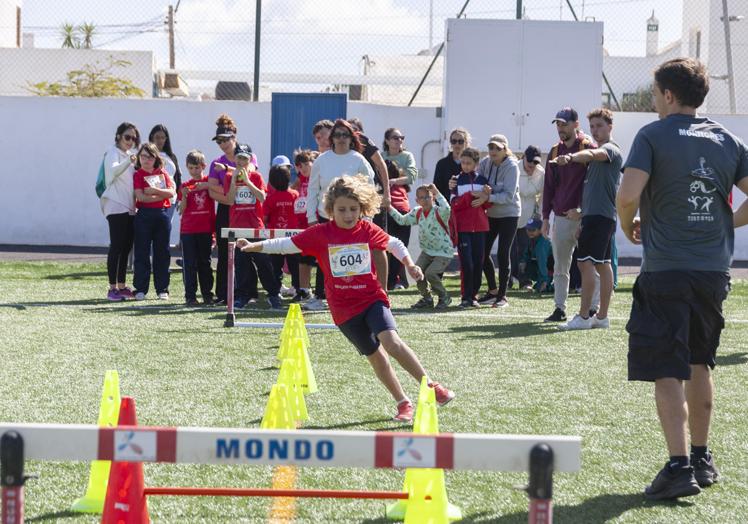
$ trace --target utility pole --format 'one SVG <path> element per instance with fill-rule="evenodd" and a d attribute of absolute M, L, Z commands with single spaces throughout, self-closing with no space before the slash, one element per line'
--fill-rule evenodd
<path fill-rule="evenodd" d="M 256 0 L 255 34 L 254 72 L 253 91 L 252 95 L 253 101 L 257 102 L 259 95 L 259 79 L 260 65 L 261 23 L 261 0 Z"/>
<path fill-rule="evenodd" d="M 523 12 L 522 5 L 522 0 L 517 0 L 516 7 L 516 19 L 518 20 L 522 19 L 522 10 Z"/>
<path fill-rule="evenodd" d="M 433 53 L 432 52 L 433 46 L 433 0 L 429 0 L 429 54 Z"/>
<path fill-rule="evenodd" d="M 175 70 L 175 57 L 174 34 L 174 6 L 169 4 L 168 11 L 168 18 L 167 22 L 168 26 L 168 31 L 169 39 L 168 37 L 169 47 L 169 66 L 171 70 Z"/>
<path fill-rule="evenodd" d="M 729 97 L 730 111 L 731 115 L 736 113 L 736 105 L 735 92 L 734 75 L 732 59 L 730 27 L 730 21 L 728 13 L 727 0 L 722 0 L 723 12 L 722 21 L 723 19 L 726 52 L 727 74 Z"/>

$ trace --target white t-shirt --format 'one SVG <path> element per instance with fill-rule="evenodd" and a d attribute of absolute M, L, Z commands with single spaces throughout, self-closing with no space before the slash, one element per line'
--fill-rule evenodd
<path fill-rule="evenodd" d="M 338 154 L 333 151 L 329 150 L 318 157 L 313 163 L 309 181 L 306 210 L 308 222 L 317 222 L 316 210 L 323 218 L 328 218 L 324 208 L 324 196 L 331 181 L 344 175 L 354 176 L 363 175 L 369 179 L 370 183 L 374 184 L 374 173 L 368 161 L 358 152 L 350 151 L 344 154 Z"/>
<path fill-rule="evenodd" d="M 127 213 L 134 215 L 136 211 L 133 184 L 134 168 L 130 161 L 130 155 L 137 153 L 134 149 L 124 152 L 113 145 L 106 153 L 104 157 L 105 178 L 107 187 L 100 200 L 101 209 L 104 215 Z"/>

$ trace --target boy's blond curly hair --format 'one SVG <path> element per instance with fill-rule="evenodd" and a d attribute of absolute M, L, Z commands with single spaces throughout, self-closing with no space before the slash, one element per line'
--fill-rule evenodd
<path fill-rule="evenodd" d="M 372 217 L 378 213 L 381 205 L 381 197 L 377 192 L 375 186 L 363 175 L 354 176 L 345 175 L 334 179 L 330 184 L 324 197 L 325 209 L 329 217 L 332 219 L 335 200 L 340 197 L 344 197 L 352 199 L 360 203 L 362 216 L 368 217 Z"/>

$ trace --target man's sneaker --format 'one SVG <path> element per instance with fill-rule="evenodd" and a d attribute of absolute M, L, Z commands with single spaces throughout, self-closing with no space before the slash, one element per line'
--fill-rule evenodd
<path fill-rule="evenodd" d="M 213 296 L 212 295 L 208 295 L 208 296 L 203 297 L 203 304 L 207 306 L 210 306 L 215 304 L 215 301 Z"/>
<path fill-rule="evenodd" d="M 281 286 L 280 293 L 281 297 L 291 297 L 295 296 L 296 292 L 295 288 L 291 287 Z"/>
<path fill-rule="evenodd" d="M 447 309 L 452 302 L 452 298 L 448 295 L 444 297 L 439 299 L 438 303 L 436 304 L 435 309 L 439 310 L 443 310 Z"/>
<path fill-rule="evenodd" d="M 291 302 L 303 302 L 309 299 L 310 299 L 311 295 L 308 290 L 303 289 L 299 289 L 293 297 Z"/>
<path fill-rule="evenodd" d="M 608 317 L 601 319 L 600 319 L 596 316 L 592 317 L 589 317 L 593 319 L 592 328 L 599 328 L 606 329 L 610 327 L 610 322 Z"/>
<path fill-rule="evenodd" d="M 591 329 L 593 325 L 593 317 L 591 317 L 586 319 L 577 314 L 570 321 L 565 324 L 559 325 L 557 329 L 564 330 L 582 330 Z"/>
<path fill-rule="evenodd" d="M 169 298 L 169 293 L 167 292 L 161 292 L 157 294 L 157 298 L 160 300 L 168 300 Z"/>
<path fill-rule="evenodd" d="M 301 306 L 302 310 L 309 311 L 322 311 L 327 309 L 327 306 L 324 301 L 315 297 L 310 299 Z"/>
<path fill-rule="evenodd" d="M 690 466 L 679 468 L 673 472 L 667 463 L 657 475 L 650 485 L 645 488 L 644 492 L 646 499 L 653 500 L 673 499 L 677 498 L 700 494 L 701 490 L 694 476 L 694 468 Z"/>
<path fill-rule="evenodd" d="M 699 458 L 697 459 L 691 454 L 691 463 L 694 469 L 694 475 L 697 483 L 701 488 L 709 487 L 718 481 L 720 474 L 714 463 L 713 455 L 710 452 L 706 458 Z"/>
<path fill-rule="evenodd" d="M 473 300 L 463 300 L 459 305 L 460 308 L 468 308 L 479 307 L 479 303 L 477 301 Z"/>
<path fill-rule="evenodd" d="M 276 296 L 269 296 L 267 300 L 269 305 L 270 305 L 270 309 L 277 310 L 283 309 L 282 308 L 282 301 L 280 296 L 278 295 L 274 295 Z"/>
<path fill-rule="evenodd" d="M 434 302 L 432 297 L 427 298 L 423 297 L 411 306 L 411 308 L 416 309 L 424 309 L 429 308 L 429 309 L 434 307 Z"/>
<path fill-rule="evenodd" d="M 404 400 L 397 405 L 397 414 L 393 417 L 393 421 L 400 422 L 410 423 L 413 421 L 414 411 L 414 407 L 412 403 L 408 400 Z"/>
<path fill-rule="evenodd" d="M 508 301 L 505 296 L 501 298 L 496 300 L 492 305 L 493 308 L 504 308 L 508 306 L 509 305 Z"/>
<path fill-rule="evenodd" d="M 455 393 L 439 383 L 435 382 L 431 382 L 428 386 L 434 389 L 435 395 L 436 400 L 439 406 L 443 406 L 447 404 L 455 398 Z"/>
<path fill-rule="evenodd" d="M 192 299 L 187 299 L 185 302 L 185 306 L 188 307 L 195 307 L 199 306 L 199 303 L 196 298 L 195 300 L 194 298 Z"/>
<path fill-rule="evenodd" d="M 117 301 L 124 301 L 125 297 L 121 296 L 118 290 L 116 289 L 109 289 L 108 293 L 107 294 L 107 299 L 114 302 Z"/>
<path fill-rule="evenodd" d="M 553 313 L 543 321 L 546 322 L 561 322 L 566 321 L 567 318 L 564 311 L 560 308 L 556 307 Z"/>
<path fill-rule="evenodd" d="M 131 288 L 127 287 L 118 290 L 120 295 L 126 299 L 134 299 L 134 294 Z"/>
<path fill-rule="evenodd" d="M 135 295 L 135 300 L 140 301 L 146 300 L 145 299 L 145 293 L 141 292 L 136 292 Z"/>
<path fill-rule="evenodd" d="M 491 304 L 495 302 L 498 298 L 497 294 L 492 294 L 488 292 L 487 291 L 484 295 L 477 299 L 478 303 L 481 304 Z"/>

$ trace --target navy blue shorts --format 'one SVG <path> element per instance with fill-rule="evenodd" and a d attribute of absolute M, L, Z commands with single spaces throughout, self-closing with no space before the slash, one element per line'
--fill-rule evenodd
<path fill-rule="evenodd" d="M 372 355 L 377 351 L 380 344 L 377 335 L 383 331 L 391 330 L 396 331 L 397 327 L 393 316 L 389 308 L 381 301 L 377 301 L 371 305 L 364 311 L 338 326 L 341 331 L 356 348 L 361 355 L 366 356 Z"/>
<path fill-rule="evenodd" d="M 612 239 L 616 230 L 616 221 L 601 215 L 590 215 L 582 218 L 580 235 L 578 240 L 577 255 L 578 262 L 590 261 L 596 264 L 611 263 L 611 255 Z"/>

